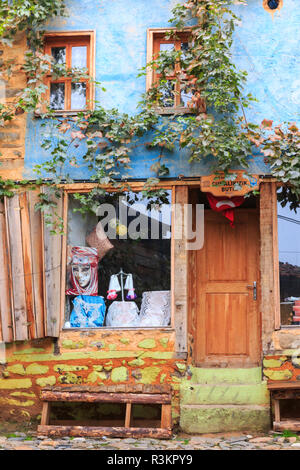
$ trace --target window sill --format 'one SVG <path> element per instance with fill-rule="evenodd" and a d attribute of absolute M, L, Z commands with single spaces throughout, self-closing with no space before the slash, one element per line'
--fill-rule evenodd
<path fill-rule="evenodd" d="M 300 328 L 300 325 L 281 325 L 279 329 L 275 331 L 278 331 L 286 329 L 295 329 L 295 330 Z"/>
<path fill-rule="evenodd" d="M 185 107 L 153 107 L 153 110 L 159 114 L 164 115 L 175 115 L 190 114 L 194 114 L 198 111 L 195 109 L 193 109 Z"/>
<path fill-rule="evenodd" d="M 75 328 L 77 327 L 69 328 L 62 328 L 61 332 L 78 331 L 82 332 L 97 331 L 106 331 L 104 332 L 112 331 L 116 332 L 117 331 L 152 331 L 154 330 L 159 331 L 163 331 L 172 332 L 176 330 L 174 328 L 170 326 L 166 327 L 155 326 L 153 327 L 142 327 L 144 328 L 136 327 L 106 327 L 84 328 Z"/>
<path fill-rule="evenodd" d="M 78 113 L 91 112 L 92 110 L 87 109 L 84 109 L 80 110 L 69 110 L 54 111 L 54 112 L 50 114 L 48 113 L 44 113 L 37 111 L 34 112 L 34 116 L 37 118 L 46 118 L 52 116 L 58 117 L 63 116 L 61 117 L 72 116 L 77 116 Z"/>

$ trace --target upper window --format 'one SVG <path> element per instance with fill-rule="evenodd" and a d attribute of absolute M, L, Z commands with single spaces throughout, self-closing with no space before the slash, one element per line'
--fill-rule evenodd
<path fill-rule="evenodd" d="M 160 53 L 163 55 L 173 51 L 181 52 L 173 64 L 170 60 L 170 66 L 165 69 L 165 75 L 163 78 L 163 83 L 159 90 L 158 105 L 167 112 L 171 112 L 177 109 L 186 112 L 191 111 L 192 106 L 192 93 L 187 83 L 187 76 L 184 70 L 184 59 L 189 50 L 189 41 L 190 31 L 180 32 L 176 32 L 173 37 L 169 37 L 167 33 L 171 30 L 152 29 L 148 29 L 147 63 L 149 63 L 154 59 L 158 59 Z M 152 69 L 148 66 L 147 77 L 147 91 L 162 78 L 162 75 L 157 67 Z"/>
<path fill-rule="evenodd" d="M 51 74 L 47 75 L 46 84 L 48 88 L 47 93 L 47 101 L 53 111 L 60 112 L 73 111 L 71 112 L 81 111 L 91 107 L 92 97 L 92 85 L 87 75 L 93 77 L 92 51 L 93 47 L 93 33 L 84 32 L 80 33 L 56 33 L 46 34 L 45 39 L 45 53 L 53 58 L 56 64 L 64 66 L 67 72 L 65 75 L 56 79 Z M 73 74 L 69 74 L 71 69 L 79 76 L 74 80 Z"/>

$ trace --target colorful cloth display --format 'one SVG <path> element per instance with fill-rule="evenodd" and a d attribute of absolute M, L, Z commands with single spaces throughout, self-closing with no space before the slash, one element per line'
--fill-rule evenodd
<path fill-rule="evenodd" d="M 244 202 L 244 196 L 237 196 L 229 198 L 225 196 L 223 197 L 218 197 L 211 194 L 207 192 L 207 198 L 209 202 L 211 209 L 217 212 L 221 212 L 230 222 L 231 227 L 234 227 L 234 209 L 239 206 Z"/>
<path fill-rule="evenodd" d="M 70 327 L 78 327 L 83 328 L 90 327 L 99 327 L 103 326 L 105 315 L 105 310 L 106 310 L 104 298 L 100 296 L 79 295 L 73 299 L 73 309 L 70 316 Z"/>

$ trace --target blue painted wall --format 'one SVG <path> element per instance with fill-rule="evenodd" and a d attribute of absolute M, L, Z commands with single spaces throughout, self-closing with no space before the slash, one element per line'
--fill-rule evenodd
<path fill-rule="evenodd" d="M 96 98 L 105 108 L 117 107 L 120 111 L 134 114 L 141 95 L 145 90 L 145 77 L 137 78 L 138 69 L 146 65 L 146 32 L 148 27 L 167 27 L 171 9 L 179 0 L 67 0 L 68 16 L 51 21 L 47 26 L 47 31 L 87 30 L 92 29 L 96 30 L 96 79 L 102 82 L 107 92 L 97 91 Z M 236 30 L 233 51 L 237 67 L 247 70 L 249 75 L 247 89 L 260 100 L 247 113 L 249 120 L 259 123 L 265 118 L 280 122 L 285 121 L 299 121 L 300 99 L 300 17 L 299 0 L 284 0 L 283 9 L 272 16 L 262 8 L 262 0 L 248 0 L 247 6 L 235 5 L 234 9 L 241 18 L 240 27 Z M 41 126 L 41 120 L 28 115 L 26 141 L 25 164 L 24 177 L 34 177 L 32 170 L 35 164 L 50 158 L 40 147 L 44 130 Z M 189 164 L 187 153 L 181 151 L 167 154 L 166 163 L 170 169 L 170 176 L 196 176 L 210 173 L 210 162 Z M 128 175 L 132 178 L 145 178 L 153 175 L 149 169 L 159 154 L 155 150 L 149 151 L 141 146 L 132 156 L 132 169 Z M 253 173 L 268 173 L 261 156 L 250 156 L 251 169 Z M 69 168 L 74 179 L 89 179 L 89 170 L 83 166 L 79 168 Z"/>

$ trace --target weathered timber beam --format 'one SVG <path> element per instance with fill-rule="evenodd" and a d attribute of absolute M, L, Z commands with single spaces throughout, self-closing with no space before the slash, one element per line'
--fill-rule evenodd
<path fill-rule="evenodd" d="M 60 392 L 56 391 L 54 392 L 45 390 L 41 392 L 41 400 L 51 402 L 57 401 L 82 402 L 99 402 L 122 403 L 134 403 L 149 404 L 153 403 L 158 404 L 171 404 L 171 396 L 167 394 L 139 394 L 129 393 L 125 394 L 107 393 L 78 392 Z"/>
<path fill-rule="evenodd" d="M 97 386 L 93 385 L 92 386 L 80 385 L 70 385 L 48 386 L 43 387 L 42 391 L 63 392 L 61 391 L 72 392 L 90 392 L 94 393 L 99 392 L 122 393 L 137 393 L 162 394 L 171 392 L 171 386 L 167 384 L 154 385 L 146 384 L 118 384 L 110 386 L 102 385 Z"/>
<path fill-rule="evenodd" d="M 269 382 L 267 386 L 268 389 L 271 390 L 293 389 L 300 389 L 300 383 L 298 382 L 293 381 L 291 382 Z"/>
<path fill-rule="evenodd" d="M 38 434 L 42 435 L 55 436 L 93 437 L 111 436 L 118 437 L 134 437 L 139 438 L 143 437 L 162 438 L 166 439 L 172 437 L 172 432 L 169 430 L 158 428 L 136 428 L 114 427 L 99 427 L 77 426 L 60 426 L 50 425 L 48 426 L 38 425 Z"/>
<path fill-rule="evenodd" d="M 287 421 L 273 422 L 273 427 L 274 431 L 282 431 L 286 430 L 295 431 L 300 431 L 300 420 L 295 421 L 291 420 L 285 420 Z"/>

